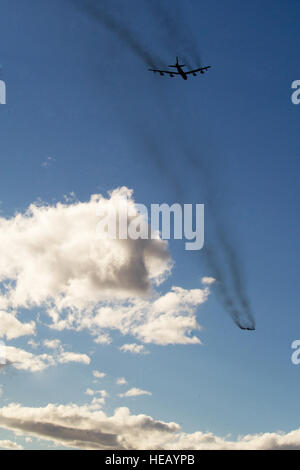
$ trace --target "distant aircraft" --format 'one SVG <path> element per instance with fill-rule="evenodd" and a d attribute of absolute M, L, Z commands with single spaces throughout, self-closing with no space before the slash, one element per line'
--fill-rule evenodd
<path fill-rule="evenodd" d="M 179 61 L 177 56 L 177 60 L 175 65 L 169 65 L 169 67 L 176 68 L 178 72 L 169 71 L 154 69 L 149 69 L 149 71 L 151 71 L 155 73 L 159 73 L 162 77 L 164 74 L 168 74 L 171 78 L 172 77 L 173 79 L 174 75 L 180 75 L 184 80 L 188 80 L 188 75 L 191 74 L 194 76 L 196 76 L 198 72 L 202 74 L 212 66 L 210 66 L 202 67 L 197 69 L 186 72 L 181 68 L 186 66 L 184 65 L 186 64 L 179 64 Z"/>

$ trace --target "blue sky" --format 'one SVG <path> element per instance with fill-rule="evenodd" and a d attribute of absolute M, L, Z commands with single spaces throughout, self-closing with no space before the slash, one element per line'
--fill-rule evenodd
<path fill-rule="evenodd" d="M 296 48 L 299 38 L 299 1 L 268 0 L 248 2 L 209 0 L 167 3 L 171 16 L 178 9 L 184 12 L 182 18 L 196 38 L 203 65 L 213 65 L 208 74 L 186 81 L 152 75 L 144 62 L 133 54 L 117 37 L 76 7 L 72 1 L 0 0 L 0 49 L 1 79 L 7 83 L 7 105 L 0 105 L 1 157 L 0 189 L 1 217 L 12 218 L 37 200 L 52 205 L 74 192 L 78 201 L 89 201 L 90 196 L 123 186 L 133 189 L 135 201 L 146 204 L 166 202 L 207 203 L 204 188 L 196 168 L 189 163 L 185 149 L 206 163 L 212 176 L 213 197 L 217 202 L 235 248 L 239 252 L 257 328 L 253 333 L 239 330 L 216 298 L 212 287 L 208 300 L 197 309 L 197 320 L 204 329 L 196 334 L 204 344 L 168 345 L 145 344 L 149 354 L 124 353 L 117 349 L 125 343 L 137 343 L 136 339 L 113 330 L 111 345 L 96 344 L 88 331 L 53 330 L 47 327 L 48 320 L 41 305 L 20 311 L 20 322 L 38 321 L 35 342 L 59 338 L 65 350 L 86 354 L 91 358 L 90 364 L 66 363 L 34 373 L 9 367 L 0 377 L 3 392 L 0 401 L 2 408 L 13 402 L 29 408 L 46 407 L 48 403 L 84 405 L 89 400 L 84 390 L 95 387 L 106 390 L 109 395 L 103 408 L 109 416 L 119 406 L 128 406 L 133 414 L 145 414 L 159 420 L 178 423 L 184 432 L 209 431 L 220 437 L 282 431 L 286 433 L 299 428 L 298 402 L 299 368 L 291 364 L 291 344 L 300 334 L 299 302 L 298 297 L 300 225 L 298 219 L 299 130 L 300 108 L 291 103 L 291 84 L 300 74 Z M 171 56 L 160 29 L 144 2 L 112 0 L 111 9 L 129 26 L 152 54 L 161 56 L 166 65 L 174 63 L 177 50 Z M 203 253 L 188 253 L 181 242 L 170 241 L 169 250 L 174 263 L 171 275 L 156 290 L 163 296 L 173 285 L 188 289 L 200 289 L 202 276 L 209 275 Z M 27 448 L 46 448 L 53 439 L 25 441 L 23 437 L 15 437 L 10 427 L 0 429 L 0 440 L 11 440 Z M 23 336 L 4 343 L 37 354 L 44 352 L 39 345 L 35 350 L 28 344 L 29 336 Z M 124 399 L 117 395 L 134 386 L 153 394 Z M 107 374 L 97 385 L 93 384 L 93 369 Z M 206 235 L 209 243 L 211 215 L 207 207 Z M 114 381 L 124 376 L 129 384 L 121 389 Z M 165 160 L 163 166 L 157 163 L 157 158 Z"/>

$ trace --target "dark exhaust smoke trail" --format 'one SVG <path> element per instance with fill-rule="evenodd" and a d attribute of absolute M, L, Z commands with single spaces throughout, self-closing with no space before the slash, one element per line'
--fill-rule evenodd
<path fill-rule="evenodd" d="M 215 227 L 215 232 L 216 238 L 213 251 L 212 246 L 206 247 L 206 254 L 208 265 L 217 281 L 215 287 L 226 309 L 230 314 L 235 322 L 242 330 L 244 325 L 248 329 L 255 329 L 255 321 L 251 312 L 250 304 L 246 292 L 244 276 L 241 268 L 242 264 L 238 256 L 238 254 L 231 241 L 232 237 L 230 233 L 225 227 L 220 215 L 220 210 L 214 196 L 215 192 L 215 185 L 209 168 L 201 158 L 191 155 L 192 151 L 185 151 L 188 161 L 195 172 L 202 177 L 202 184 L 205 188 L 206 192 L 206 198 Z M 217 255 L 218 249 L 222 254 L 222 259 Z M 227 272 L 222 268 L 225 264 L 227 267 Z"/>
<path fill-rule="evenodd" d="M 222 245 L 226 254 L 230 268 L 233 282 L 237 297 L 240 302 L 240 309 L 244 314 L 244 319 L 248 324 L 248 328 L 255 328 L 255 322 L 251 312 L 249 300 L 246 294 L 245 284 L 243 275 L 241 271 L 241 261 L 238 259 L 237 254 L 232 245 L 228 240 L 223 231 L 220 232 L 219 235 L 220 242 Z"/>
<path fill-rule="evenodd" d="M 208 265 L 213 276 L 216 280 L 215 288 L 220 299 L 223 304 L 225 309 L 231 316 L 233 320 L 239 328 L 255 330 L 255 322 L 251 312 L 250 305 L 245 291 L 244 284 L 239 262 L 236 253 L 231 245 L 227 243 L 224 239 L 219 239 L 220 246 L 219 247 L 223 254 L 223 263 L 220 263 L 220 260 L 216 253 L 217 249 L 213 249 L 213 245 L 206 247 L 206 254 Z M 225 264 L 228 266 L 227 273 L 221 268 Z"/>
<path fill-rule="evenodd" d="M 224 307 L 239 328 L 244 329 L 255 329 L 255 324 L 248 301 L 240 263 L 233 245 L 228 241 L 232 238 L 226 233 L 218 213 L 216 202 L 214 198 L 214 188 L 212 184 L 213 179 L 205 161 L 195 154 L 194 150 L 187 148 L 188 139 L 184 138 L 179 141 L 180 132 L 175 121 L 173 135 L 177 140 L 177 148 L 181 147 L 182 153 L 193 169 L 198 171 L 207 195 L 206 199 L 211 205 L 211 212 L 215 227 L 216 241 L 205 249 L 207 262 L 212 274 L 216 279 L 216 289 L 219 297 Z M 154 61 L 161 62 L 144 48 L 131 30 L 108 12 L 90 0 L 71 0 L 95 20 L 117 35 L 132 52 L 150 66 L 155 66 Z M 166 176 L 181 197 L 185 192 L 184 186 L 171 169 L 169 162 L 165 157 L 155 139 L 142 130 L 139 134 L 143 141 L 143 145 L 147 147 L 147 154 L 152 156 L 152 160 L 160 171 Z M 197 45 L 189 38 L 193 37 L 185 33 L 182 29 L 180 22 L 170 17 L 168 12 L 163 7 L 153 0 L 147 0 L 153 5 L 159 20 L 164 22 L 170 41 L 175 39 L 184 45 L 189 47 L 192 54 L 197 56 Z M 169 110 L 170 106 L 165 102 L 164 109 Z M 165 100 L 161 99 L 161 103 Z"/>
<path fill-rule="evenodd" d="M 167 9 L 161 0 L 146 0 L 157 20 L 164 29 L 170 50 L 174 53 L 174 47 L 177 48 L 176 55 L 181 55 L 180 59 L 184 60 L 189 67 L 194 66 L 201 66 L 201 59 L 197 42 L 189 28 L 176 18 L 176 14 L 172 14 L 175 8 L 173 4 Z M 177 13 L 178 17 L 179 13 Z"/>
<path fill-rule="evenodd" d="M 228 286 L 226 286 L 224 279 L 224 274 L 221 270 L 214 251 L 211 247 L 206 247 L 206 255 L 208 260 L 208 264 L 216 280 L 215 288 L 220 300 L 222 303 L 225 309 L 230 315 L 235 323 L 239 328 L 242 328 L 242 323 L 240 320 L 240 313 L 236 310 L 235 305 L 231 297 L 228 292 Z"/>
<path fill-rule="evenodd" d="M 100 6 L 99 3 L 92 0 L 71 0 L 73 4 L 74 4 L 82 10 L 86 12 L 91 18 L 100 23 L 113 33 L 117 35 L 122 42 L 138 57 L 144 61 L 148 66 L 153 67 L 162 63 L 161 59 L 152 55 L 142 46 L 140 41 L 136 38 L 134 33 L 127 28 L 127 26 L 122 23 Z"/>
<path fill-rule="evenodd" d="M 199 153 L 195 154 L 194 150 L 186 147 L 186 143 L 182 141 L 183 153 L 193 170 L 193 173 L 198 175 L 201 180 L 201 184 L 205 191 L 205 199 L 208 205 L 214 227 L 215 238 L 214 243 L 214 251 L 210 245 L 205 252 L 208 266 L 211 270 L 213 275 L 217 280 L 215 288 L 218 292 L 220 299 L 223 299 L 224 306 L 236 323 L 241 329 L 244 324 L 251 329 L 255 329 L 255 321 L 251 312 L 250 303 L 246 293 L 246 285 L 242 268 L 242 263 L 238 256 L 237 251 L 233 245 L 230 228 L 225 229 L 224 221 L 222 220 L 220 208 L 215 196 L 216 192 L 216 182 L 206 161 L 201 158 Z M 227 265 L 227 270 L 223 270 L 224 265 Z M 222 256 L 218 256 L 218 251 L 220 251 Z"/>
<path fill-rule="evenodd" d="M 217 280 L 213 287 L 220 301 L 235 323 L 241 329 L 255 329 L 255 323 L 246 293 L 241 264 L 236 251 L 230 241 L 230 235 L 225 229 L 220 216 L 220 211 L 214 196 L 215 190 L 213 183 L 213 179 L 209 168 L 204 161 L 187 149 L 183 141 L 176 140 L 176 147 L 180 147 L 180 151 L 184 155 L 187 162 L 192 166 L 194 174 L 197 174 L 198 183 L 201 178 L 201 186 L 204 190 L 207 203 L 214 227 L 215 239 L 206 244 L 203 252 L 206 259 L 206 263 L 211 275 Z M 175 191 L 178 199 L 183 204 L 186 193 L 186 189 L 181 180 L 171 168 L 168 160 L 165 156 L 160 144 L 157 144 L 156 141 L 143 124 L 136 124 L 135 128 L 143 146 L 145 155 L 151 156 L 151 162 L 155 164 L 159 172 L 163 174 Z"/>
<path fill-rule="evenodd" d="M 175 146 L 185 158 L 185 162 L 189 163 L 193 170 L 193 174 L 197 176 L 197 184 L 204 190 L 204 198 L 211 218 L 214 237 L 205 246 L 203 253 L 210 273 L 216 280 L 214 288 L 224 308 L 230 315 L 237 326 L 242 329 L 255 330 L 255 323 L 247 296 L 241 261 L 233 244 L 230 231 L 226 230 L 222 220 L 220 208 L 215 198 L 216 190 L 216 182 L 206 161 L 189 146 L 189 139 L 185 136 L 179 137 L 177 122 L 173 121 L 171 128 L 172 140 L 176 138 Z M 149 131 L 148 126 L 142 123 L 135 125 L 136 134 L 141 140 L 145 155 L 151 156 L 151 162 L 155 164 L 159 172 L 163 174 L 173 187 L 180 202 L 184 203 L 184 197 L 186 193 L 186 188 L 181 179 L 174 171 L 162 149 L 161 143 L 157 143 L 155 137 Z M 160 103 L 162 103 L 164 109 L 170 109 L 170 105 L 161 97 Z M 167 122 L 171 125 L 172 119 L 170 115 Z"/>

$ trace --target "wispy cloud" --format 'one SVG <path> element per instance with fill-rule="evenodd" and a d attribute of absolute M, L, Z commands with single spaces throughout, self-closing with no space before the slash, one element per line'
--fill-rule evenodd
<path fill-rule="evenodd" d="M 47 168 L 49 167 L 56 161 L 54 157 L 49 156 L 42 162 L 42 166 L 43 168 Z"/>
<path fill-rule="evenodd" d="M 77 353 L 69 351 L 65 351 L 62 347 L 56 351 L 52 350 L 51 354 L 46 353 L 34 354 L 23 349 L 11 346 L 5 346 L 6 360 L 13 368 L 20 370 L 24 370 L 32 372 L 39 372 L 44 370 L 51 366 L 54 366 L 58 364 L 75 363 L 79 363 L 89 365 L 91 361 L 90 357 L 87 354 Z"/>
<path fill-rule="evenodd" d="M 126 385 L 127 383 L 126 379 L 123 377 L 119 378 L 116 379 L 116 384 L 119 385 Z"/>
<path fill-rule="evenodd" d="M 151 392 L 137 388 L 134 387 L 130 389 L 127 392 L 119 394 L 120 397 L 134 397 L 138 396 L 145 395 L 151 396 L 152 394 Z"/>
<path fill-rule="evenodd" d="M 101 379 L 105 377 L 106 375 L 106 373 L 95 370 L 93 370 L 93 374 L 94 378 L 99 379 Z"/>
<path fill-rule="evenodd" d="M 122 345 L 119 349 L 123 352 L 129 352 L 133 354 L 147 354 L 147 352 L 144 346 L 145 345 L 139 345 L 135 343 L 131 343 L 133 344 L 126 344 Z"/>

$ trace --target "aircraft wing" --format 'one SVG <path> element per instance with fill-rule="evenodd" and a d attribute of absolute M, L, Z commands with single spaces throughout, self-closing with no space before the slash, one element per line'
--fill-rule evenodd
<path fill-rule="evenodd" d="M 173 72 L 169 70 L 169 71 L 154 69 L 149 69 L 147 70 L 151 71 L 155 73 L 160 73 L 158 74 L 163 75 L 167 74 L 172 77 L 172 76 L 177 75 L 181 75 L 177 72 Z"/>
<path fill-rule="evenodd" d="M 186 72 L 185 73 L 186 75 L 191 74 L 196 74 L 198 72 L 203 73 L 210 68 L 212 67 L 210 66 L 206 66 L 208 67 L 203 67 L 193 70 Z"/>

